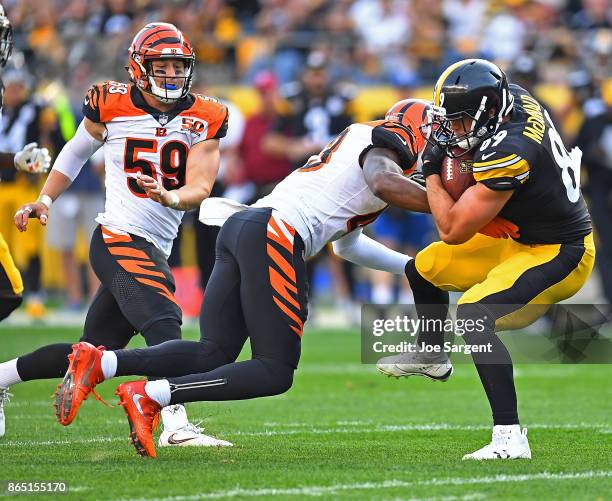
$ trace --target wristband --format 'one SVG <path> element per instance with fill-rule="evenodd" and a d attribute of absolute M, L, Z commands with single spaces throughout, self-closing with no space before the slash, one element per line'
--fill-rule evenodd
<path fill-rule="evenodd" d="M 170 198 L 169 208 L 170 207 L 176 209 L 180 203 L 180 198 L 178 194 L 174 191 L 169 191 L 168 194 Z"/>
<path fill-rule="evenodd" d="M 53 202 L 53 200 L 50 196 L 45 194 L 41 194 L 38 198 L 37 202 L 41 203 L 47 207 L 49 210 Z"/>

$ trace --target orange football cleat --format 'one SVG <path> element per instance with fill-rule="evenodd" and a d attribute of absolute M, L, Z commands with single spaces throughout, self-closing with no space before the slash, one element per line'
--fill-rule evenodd
<path fill-rule="evenodd" d="M 101 360 L 104 347 L 96 347 L 86 342 L 80 342 L 72 346 L 73 351 L 68 357 L 70 364 L 66 374 L 55 393 L 55 411 L 58 422 L 66 427 L 74 420 L 81 405 L 93 391 L 95 397 L 106 405 L 109 405 L 93 390 L 96 385 L 105 380 L 101 367 Z"/>
<path fill-rule="evenodd" d="M 158 424 L 161 410 L 161 406 L 147 395 L 145 391 L 146 380 L 130 382 L 119 385 L 115 393 L 120 397 L 120 405 L 124 408 L 130 427 L 130 439 L 138 454 L 142 456 L 149 456 L 154 458 L 157 456 L 154 442 L 153 433 Z"/>

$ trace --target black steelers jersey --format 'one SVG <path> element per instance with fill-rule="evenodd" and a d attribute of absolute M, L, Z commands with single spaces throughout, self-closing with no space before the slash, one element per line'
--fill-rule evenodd
<path fill-rule="evenodd" d="M 580 177 L 581 155 L 580 150 L 567 151 L 547 112 L 533 96 L 517 85 L 510 85 L 510 92 L 514 99 L 514 107 L 509 121 L 502 124 L 494 135 L 486 140 L 475 150 L 473 172 L 475 180 L 494 190 L 504 190 L 515 189 L 514 193 L 499 214 L 519 226 L 520 236 L 517 241 L 527 244 L 537 244 L 568 243 L 580 240 L 592 231 L 590 216 L 580 190 Z"/>

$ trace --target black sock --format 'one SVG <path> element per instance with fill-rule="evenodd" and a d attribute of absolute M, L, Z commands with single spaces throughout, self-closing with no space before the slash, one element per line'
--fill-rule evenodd
<path fill-rule="evenodd" d="M 45 346 L 29 354 L 22 356 L 17 359 L 17 370 L 19 375 L 23 381 L 27 381 L 40 379 L 63 378 L 69 366 L 68 356 L 72 351 L 72 344 L 66 343 Z"/>
<path fill-rule="evenodd" d="M 491 351 L 473 352 L 472 357 L 491 407 L 494 425 L 510 425 L 519 423 L 516 392 L 513 377 L 513 367 L 510 355 L 503 343 L 495 333 L 495 315 L 483 305 L 473 304 L 459 305 L 457 312 L 457 319 L 472 319 L 475 323 L 479 321 L 485 326 L 483 331 L 466 333 L 463 337 L 466 344 L 481 345 L 490 345 Z M 487 321 L 482 322 L 486 317 Z"/>
<path fill-rule="evenodd" d="M 410 259 L 407 264 L 405 270 L 410 286 L 413 292 L 417 314 L 420 319 L 427 320 L 427 328 L 420 330 L 417 340 L 418 344 L 435 345 L 442 346 L 444 342 L 444 331 L 443 326 L 448 314 L 449 297 L 448 292 L 442 290 L 435 286 L 420 275 L 416 268 L 415 259 Z"/>

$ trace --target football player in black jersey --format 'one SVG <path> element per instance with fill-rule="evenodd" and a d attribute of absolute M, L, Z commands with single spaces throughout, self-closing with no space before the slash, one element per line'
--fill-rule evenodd
<path fill-rule="evenodd" d="M 490 346 L 490 351 L 471 354 L 493 411 L 493 442 L 463 459 L 501 459 L 532 458 L 525 431 L 520 429 L 511 357 L 495 332 L 501 330 L 516 329 L 529 324 L 551 305 L 574 295 L 585 283 L 593 269 L 595 254 L 590 217 L 580 190 L 580 149 L 567 151 L 547 112 L 537 100 L 521 87 L 509 84 L 503 71 L 488 61 L 470 58 L 449 66 L 438 79 L 434 91 L 434 103 L 438 108 L 431 142 L 423 156 L 423 173 L 426 178 L 428 200 L 442 241 L 433 243 L 408 263 L 406 272 L 414 294 L 418 312 L 428 318 L 446 319 L 449 291 L 463 292 L 457 311 L 457 319 L 485 322 L 482 331 L 469 332 L 463 336 L 467 345 Z M 421 375 L 445 381 L 453 372 L 447 355 L 442 348 L 438 353 L 404 354 L 379 360 L 380 372 L 395 376 Z M 465 191 L 456 203 L 442 187 L 440 175 L 443 156 L 461 156 L 468 151 L 473 152 L 473 172 L 476 184 Z M 476 232 L 495 216 L 501 216 L 518 226 L 517 234 L 508 239 L 494 239 Z M 443 346 L 443 331 L 419 333 L 418 344 Z"/>

